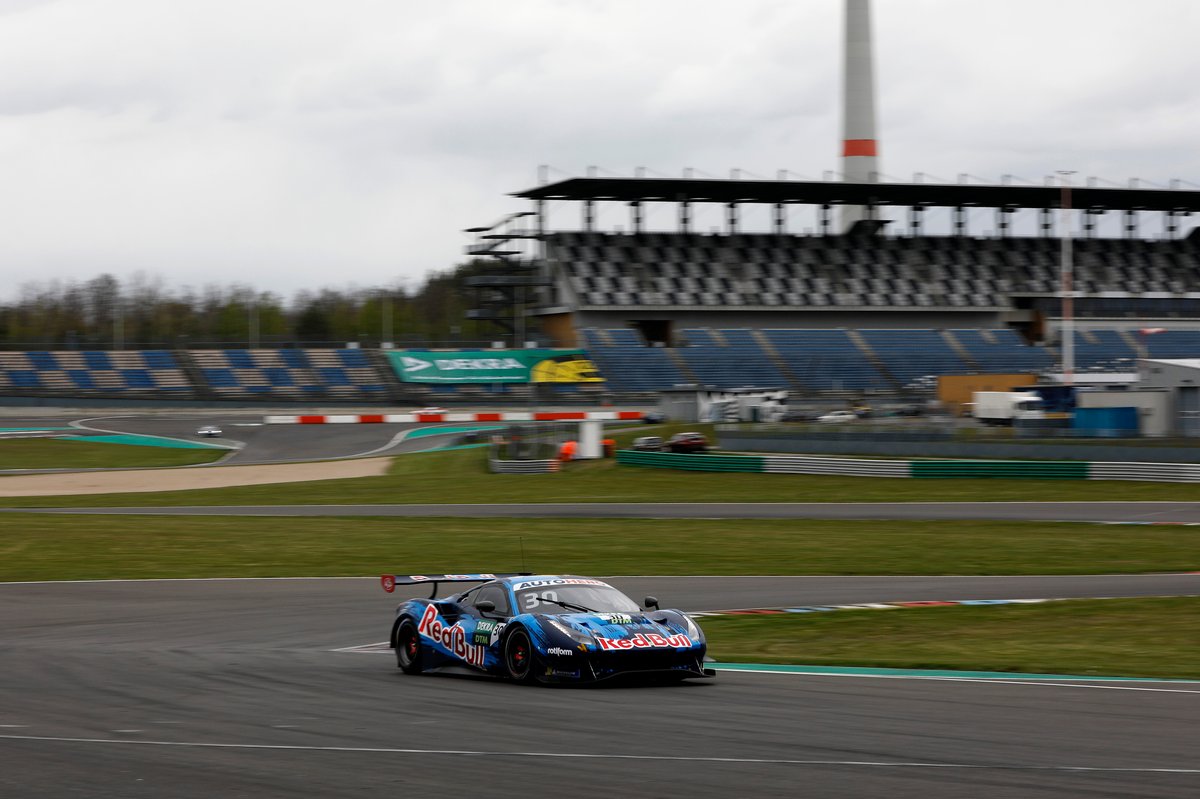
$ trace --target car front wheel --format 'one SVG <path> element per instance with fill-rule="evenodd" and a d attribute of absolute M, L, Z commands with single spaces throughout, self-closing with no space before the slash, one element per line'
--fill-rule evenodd
<path fill-rule="evenodd" d="M 535 656 L 530 637 L 524 629 L 518 628 L 508 635 L 504 649 L 505 665 L 509 677 L 517 682 L 527 683 L 535 681 Z"/>

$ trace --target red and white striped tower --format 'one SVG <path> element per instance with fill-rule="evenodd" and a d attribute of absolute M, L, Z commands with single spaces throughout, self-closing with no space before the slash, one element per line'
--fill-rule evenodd
<path fill-rule="evenodd" d="M 878 182 L 879 172 L 876 132 L 874 80 L 869 0 L 845 0 L 845 28 L 843 90 L 843 180 L 847 182 L 868 183 Z M 843 227 L 847 230 L 854 222 L 867 217 L 866 208 L 859 206 L 845 206 L 842 212 Z"/>

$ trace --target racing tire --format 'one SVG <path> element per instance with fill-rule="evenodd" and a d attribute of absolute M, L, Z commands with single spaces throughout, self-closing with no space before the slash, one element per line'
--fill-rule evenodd
<path fill-rule="evenodd" d="M 531 640 L 527 630 L 517 626 L 505 639 L 504 651 L 504 663 L 507 674 L 515 683 L 532 683 L 536 681 L 536 659 Z"/>
<path fill-rule="evenodd" d="M 398 666 L 405 674 L 420 674 L 423 669 L 422 664 L 424 652 L 420 634 L 411 619 L 405 619 L 400 624 L 395 635 L 395 648 Z"/>

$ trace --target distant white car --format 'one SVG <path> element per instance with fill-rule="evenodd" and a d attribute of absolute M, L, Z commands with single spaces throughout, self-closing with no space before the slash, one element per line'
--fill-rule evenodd
<path fill-rule="evenodd" d="M 816 421 L 822 423 L 841 423 L 853 421 L 859 417 L 852 411 L 844 410 L 835 410 L 817 417 Z"/>
<path fill-rule="evenodd" d="M 412 412 L 415 414 L 440 414 L 447 413 L 448 409 L 441 407 L 427 407 L 418 409 Z"/>
<path fill-rule="evenodd" d="M 196 431 L 196 435 L 202 437 L 221 437 L 223 433 L 222 429 L 215 425 L 206 425 L 201 427 Z"/>

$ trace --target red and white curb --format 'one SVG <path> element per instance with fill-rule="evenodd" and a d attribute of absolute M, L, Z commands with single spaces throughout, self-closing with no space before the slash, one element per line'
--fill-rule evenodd
<path fill-rule="evenodd" d="M 264 417 L 264 424 L 382 424 L 407 423 L 479 422 L 601 421 L 640 421 L 645 413 L 641 411 L 563 411 L 559 412 L 455 412 L 345 415 L 270 415 Z"/>

